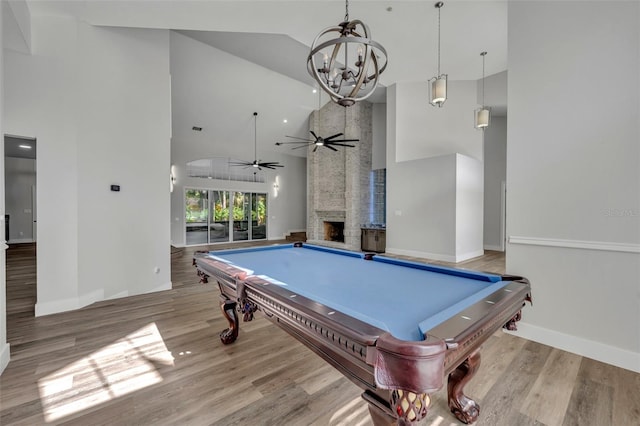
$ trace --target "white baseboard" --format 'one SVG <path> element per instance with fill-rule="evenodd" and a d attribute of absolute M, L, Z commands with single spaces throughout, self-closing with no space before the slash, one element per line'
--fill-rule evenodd
<path fill-rule="evenodd" d="M 163 284 L 152 289 L 143 293 L 146 293 L 144 294 L 158 292 L 162 291 L 171 290 L 172 288 L 172 282 L 170 281 L 168 282 Z"/>
<path fill-rule="evenodd" d="M 636 253 L 640 253 L 640 244 L 594 241 L 557 239 L 517 236 L 510 236 L 508 242 L 512 244 L 534 245 L 541 246 L 568 248 L 592 250 L 609 251 Z"/>
<path fill-rule="evenodd" d="M 38 317 L 67 311 L 74 310 L 79 308 L 79 298 L 70 298 L 68 299 L 64 299 L 47 302 L 37 302 L 35 305 L 35 316 Z"/>
<path fill-rule="evenodd" d="M 96 302 L 100 301 L 105 300 L 104 289 L 98 289 L 86 294 L 80 296 L 78 300 L 78 304 L 77 309 L 84 307 Z"/>
<path fill-rule="evenodd" d="M 87 294 L 81 296 L 77 298 L 73 298 L 53 301 L 44 303 L 36 303 L 35 308 L 35 315 L 36 317 L 74 310 L 84 307 L 96 302 L 125 297 L 129 296 L 129 291 L 124 291 L 105 298 L 103 289 L 99 289 Z M 172 284 L 170 280 L 169 282 L 163 284 L 143 293 L 150 293 L 172 289 Z"/>
<path fill-rule="evenodd" d="M 120 298 L 126 297 L 130 294 L 129 293 L 128 291 L 124 291 L 114 295 L 106 297 L 105 300 L 119 299 Z"/>
<path fill-rule="evenodd" d="M 8 343 L 0 342 L 0 355 L 0 376 L 8 364 L 10 360 L 10 344 Z"/>
<path fill-rule="evenodd" d="M 640 373 L 640 353 L 630 351 L 616 347 L 547 329 L 522 322 L 517 323 L 518 331 L 508 333 L 579 355 L 636 372 Z"/>
<path fill-rule="evenodd" d="M 477 257 L 484 255 L 484 250 L 477 250 L 479 251 L 471 252 L 461 255 L 456 255 L 455 260 L 456 263 L 460 262 Z"/>
<path fill-rule="evenodd" d="M 484 250 L 499 251 L 504 251 L 504 250 L 501 246 L 493 245 L 484 245 Z"/>
<path fill-rule="evenodd" d="M 472 252 L 454 256 L 410 250 L 399 249 L 390 247 L 387 247 L 385 251 L 387 253 L 420 258 L 441 261 L 453 263 L 457 263 L 480 256 L 484 255 L 484 250 L 479 250 L 475 252 Z"/>
<path fill-rule="evenodd" d="M 385 251 L 387 253 L 420 258 L 429 259 L 448 262 L 452 262 L 452 263 L 457 261 L 455 256 L 446 255 L 412 250 L 399 249 L 391 247 L 387 247 Z"/>

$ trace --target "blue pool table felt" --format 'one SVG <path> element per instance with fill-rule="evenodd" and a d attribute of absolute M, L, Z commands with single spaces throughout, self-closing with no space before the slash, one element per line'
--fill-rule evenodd
<path fill-rule="evenodd" d="M 469 271 L 460 276 L 456 272 L 461 270 L 375 256 L 373 261 L 362 260 L 363 254 L 304 245 L 304 249 L 285 245 L 259 248 L 216 251 L 210 252 L 210 256 L 244 269 L 275 284 L 391 333 L 396 338 L 415 341 L 423 340 L 426 332 L 467 307 L 505 286 L 508 282 L 500 281 L 500 276 Z"/>

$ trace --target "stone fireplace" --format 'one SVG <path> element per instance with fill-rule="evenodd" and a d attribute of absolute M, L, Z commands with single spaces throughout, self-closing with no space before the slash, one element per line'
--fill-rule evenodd
<path fill-rule="evenodd" d="M 345 139 L 359 139 L 354 148 L 338 148 L 337 152 L 321 146 L 313 153 L 313 147 L 309 149 L 307 159 L 307 236 L 310 243 L 352 250 L 360 250 L 361 225 L 370 221 L 367 215 L 370 199 L 370 190 L 369 186 L 371 167 L 372 139 L 372 105 L 364 100 L 346 109 L 330 101 L 318 111 L 314 111 L 310 118 L 310 130 L 321 136 L 330 136 L 342 132 Z M 325 223 L 343 223 L 342 241 L 328 240 L 325 235 Z"/>

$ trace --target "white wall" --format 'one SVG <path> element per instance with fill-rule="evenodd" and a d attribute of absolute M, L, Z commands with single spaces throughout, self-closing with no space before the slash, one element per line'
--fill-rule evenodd
<path fill-rule="evenodd" d="M 36 160 L 32 159 L 9 157 L 5 157 L 5 213 L 10 216 L 9 242 L 13 243 L 22 242 L 30 242 L 34 241 L 33 231 L 32 198 L 32 188 L 36 183 Z"/>
<path fill-rule="evenodd" d="M 25 0 L 10 0 L 2 2 L 3 14 L 2 28 L 3 36 L 3 47 L 28 54 L 31 52 L 31 16 L 30 11 Z"/>
<path fill-rule="evenodd" d="M 455 258 L 456 194 L 456 155 L 452 154 L 447 156 L 400 162 L 387 162 L 387 194 L 386 251 L 391 253 L 450 260 Z"/>
<path fill-rule="evenodd" d="M 254 112 L 258 112 L 257 123 L 258 159 L 281 162 L 285 168 L 264 171 L 265 184 L 250 184 L 250 190 L 269 193 L 268 239 L 281 239 L 288 231 L 306 230 L 306 159 L 289 155 L 291 147 L 276 147 L 275 142 L 285 140 L 285 135 L 297 133 L 300 126 L 308 130 L 308 116 L 317 106 L 317 94 L 312 93 L 311 87 L 180 34 L 171 32 L 171 62 L 173 131 L 171 161 L 177 172 L 177 183 L 171 198 L 171 243 L 179 247 L 185 244 L 184 199 L 184 187 L 248 190 L 243 182 L 227 182 L 220 188 L 220 183 L 201 179 L 189 180 L 185 178 L 185 167 L 187 162 L 198 159 L 216 157 L 226 157 L 254 161 Z M 272 188 L 277 176 L 279 189 L 277 198 Z M 202 132 L 191 131 L 193 125 L 203 126 Z M 266 125 L 278 120 L 279 126 Z M 283 123 L 283 117 L 288 118 L 288 123 Z M 267 131 L 276 127 L 277 131 Z"/>
<path fill-rule="evenodd" d="M 426 83 L 400 83 L 387 88 L 387 147 L 386 151 L 387 171 L 387 252 L 454 262 L 458 262 L 482 254 L 483 181 L 482 172 L 482 134 L 473 128 L 473 112 L 476 107 L 476 81 L 470 82 L 456 82 L 449 85 L 450 94 L 457 100 L 450 105 L 448 100 L 443 108 L 435 108 L 427 103 Z M 449 136 L 445 136 L 448 125 L 452 130 Z"/>
<path fill-rule="evenodd" d="M 71 309 L 77 306 L 78 285 L 77 170 L 76 100 L 77 90 L 75 86 L 77 65 L 76 51 L 67 47 L 77 45 L 77 23 L 71 18 L 50 18 L 34 17 L 31 22 L 35 41 L 32 56 L 5 50 L 5 133 L 37 138 L 38 142 L 37 182 L 38 192 L 38 244 L 37 271 L 38 303 L 49 301 L 62 301 L 63 309 Z"/>
<path fill-rule="evenodd" d="M 507 123 L 507 117 L 499 116 L 492 116 L 490 125 L 484 132 L 484 248 L 491 250 L 503 250 L 502 244 L 503 212 L 503 189 L 502 185 L 506 180 Z"/>
<path fill-rule="evenodd" d="M 32 20 L 33 56 L 6 51 L 5 133 L 34 137 L 38 140 L 37 182 L 38 192 L 38 247 L 37 266 L 38 298 L 36 316 L 78 308 L 100 299 L 170 288 L 169 233 L 165 223 L 169 213 L 168 175 L 169 171 L 169 53 L 168 32 L 139 30 L 95 28 L 64 17 L 35 16 Z M 121 184 L 123 191 L 114 194 L 108 190 L 111 183 Z M 161 271 L 154 273 L 156 265 Z"/>
<path fill-rule="evenodd" d="M 119 28 L 100 28 L 80 23 L 78 28 L 79 48 L 79 91 L 77 131 L 78 137 L 78 223 L 79 295 L 84 300 L 118 297 L 157 290 L 170 289 L 170 238 L 166 220 L 169 213 L 170 119 L 169 31 Z M 110 184 L 120 184 L 120 192 L 110 192 Z M 104 270 L 106 260 L 117 267 Z"/>
<path fill-rule="evenodd" d="M 483 196 L 484 192 L 483 169 L 483 163 L 474 158 L 456 154 L 456 178 L 455 195 L 456 199 L 455 214 L 455 258 L 456 262 L 483 255 Z"/>
<path fill-rule="evenodd" d="M 507 204 L 507 230 L 510 240 L 507 250 L 507 271 L 528 277 L 531 281 L 535 305 L 524 310 L 520 334 L 537 341 L 640 372 L 640 112 L 639 107 L 640 91 L 640 2 L 510 2 L 509 9 L 509 80 L 508 84 L 509 116 L 507 162 L 508 199 Z M 614 97 L 604 105 L 600 100 L 610 94 Z M 538 125 L 531 125 L 533 117 Z"/>
<path fill-rule="evenodd" d="M 6 259 L 4 238 L 0 238 L 0 278 L 0 373 L 1 375 L 9 362 L 10 356 L 10 346 L 7 342 L 6 325 Z M 0 142 L 1 152 L 4 152 L 4 53 L 4 48 L 0 50 L 0 137 Z M 4 203 L 4 159 L 0 160 L 0 224 L 4 229 L 4 216 L 5 212 Z M 3 9 L 0 4 L 0 22 L 3 22 Z M 3 46 L 3 32 L 0 30 L 0 46 Z"/>
<path fill-rule="evenodd" d="M 396 84 L 396 97 L 398 101 L 396 105 L 396 161 L 402 161 L 458 153 L 474 158 L 482 161 L 482 134 L 474 129 L 474 111 L 477 107 L 477 92 L 476 81 L 448 81 L 448 98 L 442 108 L 432 107 L 428 102 L 428 86 L 426 82 L 400 82 Z"/>
<path fill-rule="evenodd" d="M 484 104 L 491 107 L 493 111 L 501 115 L 505 115 L 507 108 L 508 71 L 504 71 L 499 73 L 487 76 L 484 80 L 484 89 L 485 93 L 484 100 Z M 479 79 L 477 82 L 477 104 L 482 106 L 482 90 L 483 80 Z M 489 55 L 487 55 L 487 60 L 489 60 Z M 491 120 L 495 117 L 492 115 Z"/>

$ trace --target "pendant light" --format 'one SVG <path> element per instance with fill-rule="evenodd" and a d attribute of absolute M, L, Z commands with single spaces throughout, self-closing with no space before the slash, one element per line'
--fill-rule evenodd
<path fill-rule="evenodd" d="M 475 110 L 475 128 L 478 130 L 484 130 L 489 126 L 490 122 L 490 107 L 485 106 L 485 57 L 488 53 L 485 51 L 480 54 L 482 57 L 483 62 L 482 81 L 482 106 Z"/>
<path fill-rule="evenodd" d="M 447 75 L 440 73 L 440 21 L 440 11 L 444 3 L 442 2 L 438 2 L 434 4 L 438 11 L 438 32 L 437 65 L 437 75 L 429 80 L 429 89 L 430 93 L 429 97 L 431 106 L 435 106 L 442 107 L 447 98 Z"/>

